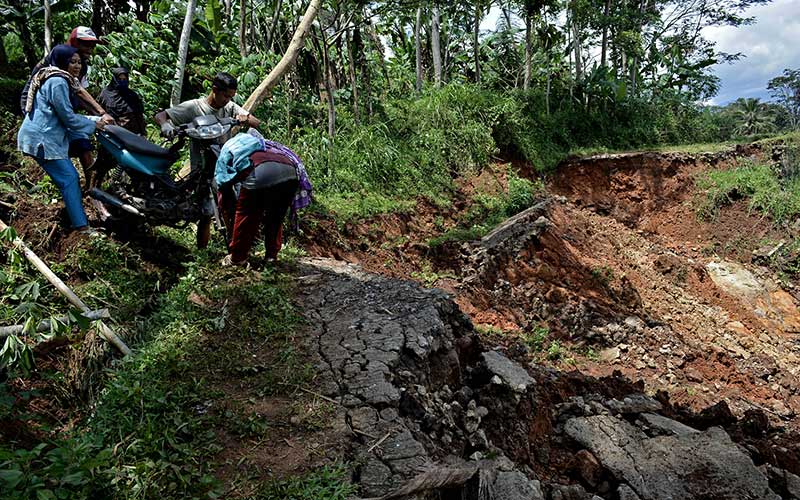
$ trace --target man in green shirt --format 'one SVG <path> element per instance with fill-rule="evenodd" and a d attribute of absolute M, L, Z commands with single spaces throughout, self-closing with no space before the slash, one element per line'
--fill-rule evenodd
<path fill-rule="evenodd" d="M 154 118 L 161 128 L 162 135 L 168 138 L 174 137 L 177 126 L 189 123 L 197 116 L 214 115 L 218 118 L 237 118 L 242 124 L 257 128 L 261 122 L 247 111 L 232 100 L 236 93 L 238 85 L 236 78 L 227 73 L 220 72 L 215 77 L 212 83 L 212 90 L 208 96 L 183 102 L 166 110 L 159 112 Z M 198 166 L 201 159 L 200 144 L 192 139 L 190 147 L 190 161 L 193 170 Z M 216 140 L 220 145 L 225 143 L 232 135 L 229 133 Z"/>

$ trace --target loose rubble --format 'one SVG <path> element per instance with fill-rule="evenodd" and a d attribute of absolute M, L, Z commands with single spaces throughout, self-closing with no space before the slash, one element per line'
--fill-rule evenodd
<path fill-rule="evenodd" d="M 426 290 L 413 283 L 375 276 L 338 261 L 310 258 L 301 265 L 298 278 L 307 284 L 299 297 L 308 316 L 323 394 L 339 403 L 335 418 L 344 420 L 352 431 L 351 460 L 358 465 L 355 477 L 364 498 L 438 498 L 437 487 L 460 492 L 467 498 L 502 499 L 594 499 L 733 498 L 776 499 L 797 490 L 797 477 L 774 465 L 756 467 L 747 448 L 738 446 L 719 426 L 700 430 L 661 414 L 665 408 L 661 401 L 634 391 L 624 394 L 602 393 L 620 386 L 585 380 L 587 393 L 556 402 L 552 388 L 564 375 L 539 367 L 527 368 L 502 351 L 486 348 L 474 331 L 470 322 L 444 291 Z M 572 457 L 564 468 L 553 462 L 560 457 Z"/>

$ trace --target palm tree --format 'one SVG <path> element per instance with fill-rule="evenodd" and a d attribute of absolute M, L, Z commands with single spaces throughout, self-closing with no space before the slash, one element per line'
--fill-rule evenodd
<path fill-rule="evenodd" d="M 775 129 L 775 117 L 767 105 L 761 102 L 759 98 L 740 98 L 731 105 L 733 116 L 738 123 L 735 129 L 735 134 L 746 135 L 751 135 L 771 131 Z"/>

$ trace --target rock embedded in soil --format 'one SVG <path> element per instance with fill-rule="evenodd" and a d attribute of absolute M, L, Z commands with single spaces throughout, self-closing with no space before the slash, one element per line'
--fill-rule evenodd
<path fill-rule="evenodd" d="M 721 500 L 749 499 L 777 500 L 781 498 L 770 489 L 767 479 L 724 431 L 718 428 L 711 428 L 703 432 L 669 436 L 649 437 L 639 429 L 622 419 L 601 415 L 575 418 L 566 423 L 565 432 L 579 443 L 589 449 L 617 480 L 625 483 L 643 500 L 659 500 L 667 498 L 713 498 Z"/>
<path fill-rule="evenodd" d="M 545 500 L 539 481 L 528 479 L 525 475 L 518 471 L 505 472 L 501 471 L 497 475 L 493 483 L 493 500 Z"/>
<path fill-rule="evenodd" d="M 481 354 L 483 360 L 489 373 L 499 378 L 500 384 L 508 386 L 513 391 L 521 393 L 526 391 L 530 385 L 534 385 L 535 381 L 522 366 L 496 351 L 488 351 Z"/>

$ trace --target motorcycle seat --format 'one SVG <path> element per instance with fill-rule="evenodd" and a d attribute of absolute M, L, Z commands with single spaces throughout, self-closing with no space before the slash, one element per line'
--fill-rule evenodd
<path fill-rule="evenodd" d="M 107 125 L 104 130 L 122 143 L 123 147 L 133 153 L 138 153 L 154 157 L 173 159 L 173 154 L 167 149 L 157 145 L 149 141 L 145 138 L 119 126 L 111 125 Z"/>

